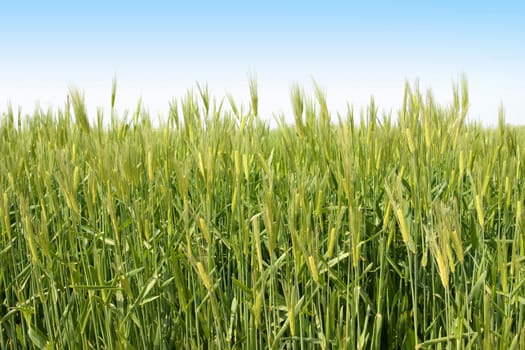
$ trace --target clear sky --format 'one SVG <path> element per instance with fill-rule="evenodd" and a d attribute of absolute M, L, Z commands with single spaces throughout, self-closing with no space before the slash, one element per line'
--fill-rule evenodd
<path fill-rule="evenodd" d="M 169 99 L 182 95 L 197 82 L 208 83 L 212 93 L 218 97 L 230 93 L 239 100 L 248 101 L 248 75 L 255 72 L 258 81 L 262 116 L 271 119 L 273 112 L 290 112 L 289 91 L 292 84 L 298 83 L 311 92 L 313 78 L 326 91 L 329 105 L 334 110 L 344 111 L 347 101 L 359 109 L 367 104 L 372 94 L 381 110 L 395 110 L 401 105 L 404 82 L 419 79 L 421 88 L 431 87 L 439 103 L 451 102 L 452 84 L 464 73 L 468 77 L 471 97 L 471 118 L 489 124 L 497 124 L 499 104 L 504 103 L 508 123 L 525 125 L 525 1 L 273 1 L 250 2 L 232 1 L 10 1 L 0 0 L 0 111 L 6 111 L 8 101 L 21 106 L 23 113 L 32 113 L 37 100 L 42 107 L 63 105 L 69 86 L 73 84 L 84 90 L 90 113 L 98 106 L 109 106 L 111 82 L 115 75 L 118 81 L 117 106 L 120 110 L 135 107 L 140 96 L 154 116 L 167 111 Z"/>

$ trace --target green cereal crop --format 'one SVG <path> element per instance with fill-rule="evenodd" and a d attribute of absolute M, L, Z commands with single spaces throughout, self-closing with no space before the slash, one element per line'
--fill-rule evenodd
<path fill-rule="evenodd" d="M 52 348 L 165 349 L 314 349 L 525 349 L 525 227 L 523 223 L 525 143 L 525 131 L 505 125 L 503 114 L 498 127 L 489 128 L 467 121 L 468 97 L 466 81 L 453 88 L 453 103 L 443 107 L 408 83 L 398 116 L 379 115 L 373 99 L 367 112 L 355 117 L 353 109 L 331 117 L 324 94 L 317 86 L 311 98 L 299 87 L 292 88 L 293 125 L 278 117 L 275 129 L 258 114 L 257 84 L 251 80 L 249 106 L 237 105 L 231 96 L 217 102 L 204 86 L 171 103 L 168 118 L 155 127 L 139 104 L 133 119 L 120 118 L 114 109 L 117 83 L 113 83 L 110 123 L 88 117 L 81 91 L 71 90 L 71 99 L 61 111 L 39 111 L 21 120 L 10 107 L 0 120 L 0 349 Z"/>

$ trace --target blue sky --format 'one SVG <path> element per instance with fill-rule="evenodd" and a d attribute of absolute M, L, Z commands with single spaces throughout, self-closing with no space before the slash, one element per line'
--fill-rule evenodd
<path fill-rule="evenodd" d="M 525 107 L 522 102 L 525 92 L 525 2 L 513 1 L 438 1 L 373 1 L 369 2 L 329 1 L 267 1 L 255 3 L 236 1 L 93 1 L 80 3 L 60 1 L 0 1 L 0 111 L 5 111 L 8 101 L 21 106 L 23 113 L 32 113 L 37 100 L 42 107 L 62 105 L 69 87 L 73 84 L 84 90 L 91 114 L 97 106 L 109 106 L 111 80 L 116 75 L 118 81 L 117 106 L 120 110 L 133 109 L 140 97 L 154 116 L 166 112 L 170 98 L 181 96 L 197 82 L 206 83 L 217 98 L 229 93 L 241 101 L 247 101 L 248 74 L 255 73 L 258 78 L 262 116 L 271 119 L 274 112 L 290 113 L 289 92 L 291 84 L 298 83 L 311 92 L 312 78 L 325 90 L 332 110 L 344 111 L 347 101 L 359 109 L 365 107 L 372 94 L 382 110 L 395 110 L 400 106 L 405 81 L 419 80 L 421 88 L 431 88 L 439 102 L 447 103 L 451 100 L 452 83 L 464 73 L 468 76 L 471 98 L 471 119 L 496 124 L 499 104 L 504 103 L 509 124 L 525 124 Z"/>

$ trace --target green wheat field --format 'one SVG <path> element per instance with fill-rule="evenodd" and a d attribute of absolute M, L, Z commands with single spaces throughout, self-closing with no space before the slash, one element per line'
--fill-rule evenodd
<path fill-rule="evenodd" d="M 451 105 L 439 105 L 415 84 L 408 84 L 398 112 L 380 115 L 374 101 L 361 113 L 330 114 L 324 93 L 315 84 L 311 94 L 297 86 L 290 90 L 294 116 L 276 115 L 276 127 L 258 115 L 257 84 L 250 80 L 250 102 L 241 107 L 233 98 L 216 99 L 202 85 L 171 103 L 168 116 L 156 126 L 140 104 L 130 115 L 115 111 L 116 82 L 112 90 L 110 115 L 87 116 L 83 94 L 74 88 L 63 107 L 22 117 L 9 106 L 0 119 L 0 349 L 525 349 L 525 246 L 524 201 L 525 129 L 506 125 L 502 111 L 498 126 L 488 127 L 468 120 L 468 91 L 465 79 L 451 87 Z"/>

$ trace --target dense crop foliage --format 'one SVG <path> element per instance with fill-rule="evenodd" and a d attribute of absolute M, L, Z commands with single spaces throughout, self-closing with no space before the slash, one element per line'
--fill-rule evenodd
<path fill-rule="evenodd" d="M 146 113 L 139 111 L 127 120 L 112 113 L 111 121 L 104 126 L 101 113 L 95 121 L 87 117 L 82 95 L 74 90 L 63 112 L 38 111 L 31 117 L 19 121 L 10 109 L 0 122 L 0 347 L 4 349 L 47 348 L 244 348 L 248 349 L 285 348 L 470 348 L 525 349 L 525 227 L 523 222 L 525 143 L 523 132 L 504 125 L 503 117 L 498 128 L 488 129 L 465 121 L 469 98 L 464 84 L 454 89 L 452 105 L 441 107 L 408 85 L 398 118 L 379 116 L 373 102 L 357 121 L 352 111 L 331 119 L 323 92 L 315 88 L 315 98 L 308 98 L 299 87 L 291 90 L 296 123 L 287 126 L 282 119 L 274 130 L 257 116 L 257 90 L 251 83 L 251 102 L 246 112 L 230 98 L 227 110 L 203 88 L 172 104 L 168 119 L 155 128 Z"/>

